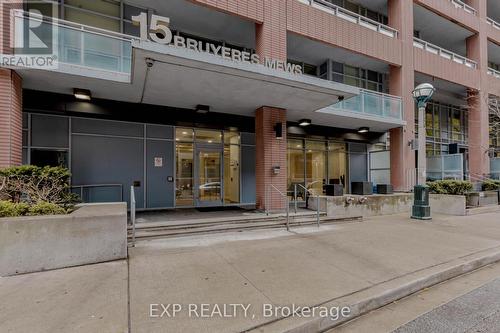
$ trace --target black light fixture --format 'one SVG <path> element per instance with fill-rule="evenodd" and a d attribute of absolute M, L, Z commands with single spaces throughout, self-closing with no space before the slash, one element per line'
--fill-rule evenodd
<path fill-rule="evenodd" d="M 73 91 L 74 95 L 76 99 L 90 101 L 91 99 L 91 94 L 90 90 L 84 89 L 74 88 Z"/>
<path fill-rule="evenodd" d="M 369 132 L 369 128 L 367 127 L 362 127 L 358 129 L 358 133 L 365 133 Z"/>
<path fill-rule="evenodd" d="M 279 122 L 277 123 L 276 123 L 274 127 L 275 135 L 276 139 L 283 139 L 283 123 Z"/>
<path fill-rule="evenodd" d="M 311 125 L 312 122 L 311 119 L 303 119 L 299 120 L 299 126 L 302 126 L 303 127 Z"/>
<path fill-rule="evenodd" d="M 206 105 L 205 105 L 198 104 L 195 109 L 196 112 L 200 114 L 206 114 L 210 112 L 210 106 Z"/>

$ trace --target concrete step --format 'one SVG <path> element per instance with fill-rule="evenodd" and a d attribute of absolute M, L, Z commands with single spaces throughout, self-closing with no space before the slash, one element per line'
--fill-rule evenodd
<path fill-rule="evenodd" d="M 466 211 L 466 215 L 474 215 L 487 213 L 491 213 L 500 212 L 500 205 L 490 205 L 488 206 L 479 207 L 471 208 L 467 208 Z"/>
<path fill-rule="evenodd" d="M 238 223 L 250 223 L 259 222 L 278 221 L 285 218 L 285 214 L 272 214 L 268 216 L 264 214 L 257 216 L 244 216 L 220 218 L 193 219 L 189 220 L 177 221 L 144 222 L 136 223 L 136 230 L 143 229 L 171 228 L 174 229 L 179 228 L 181 229 L 202 226 L 226 224 Z M 306 218 L 316 218 L 317 212 L 302 213 L 290 214 L 290 220 Z M 327 213 L 319 213 L 320 217 L 325 217 Z M 130 224 L 127 229 L 133 229 Z"/>
<path fill-rule="evenodd" d="M 205 224 L 199 224 L 195 226 L 191 225 L 191 226 L 182 228 L 178 226 L 172 227 L 156 228 L 140 229 L 136 229 L 136 240 L 146 240 L 163 238 L 167 238 L 187 236 L 209 234 L 215 233 L 236 232 L 254 230 L 286 228 L 286 219 L 282 219 L 270 221 L 261 221 L 233 223 Z M 347 218 L 331 218 L 323 217 L 319 220 L 321 225 L 327 224 L 338 223 L 358 222 L 363 220 L 361 217 Z M 304 226 L 309 225 L 316 225 L 317 222 L 316 218 L 302 218 L 300 219 L 290 220 L 290 227 Z M 131 239 L 132 235 L 129 229 L 129 240 Z"/>

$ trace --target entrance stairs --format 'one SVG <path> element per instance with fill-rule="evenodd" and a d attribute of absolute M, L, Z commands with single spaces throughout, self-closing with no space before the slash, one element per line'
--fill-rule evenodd
<path fill-rule="evenodd" d="M 218 218 L 191 219 L 182 221 L 148 222 L 144 222 L 136 223 L 136 241 L 199 235 L 232 232 L 238 232 L 254 230 L 273 229 L 286 229 L 286 218 L 285 214 L 255 214 L 255 216 L 241 216 Z M 291 228 L 300 226 L 317 225 L 317 217 L 316 212 L 301 212 L 296 214 L 290 213 L 289 227 Z M 327 217 L 325 213 L 320 213 L 320 225 L 336 223 L 358 222 L 362 220 L 362 217 L 345 218 L 335 218 Z M 128 235 L 129 243 L 132 239 L 132 226 L 128 226 Z"/>

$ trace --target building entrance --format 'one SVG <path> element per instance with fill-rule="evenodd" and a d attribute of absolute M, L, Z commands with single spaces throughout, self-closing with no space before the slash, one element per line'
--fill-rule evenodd
<path fill-rule="evenodd" d="M 202 146 L 196 148 L 195 171 L 195 205 L 201 207 L 214 206 L 218 206 L 222 205 L 222 193 L 223 189 L 222 178 L 223 168 L 222 158 L 223 152 L 221 147 L 206 147 Z"/>

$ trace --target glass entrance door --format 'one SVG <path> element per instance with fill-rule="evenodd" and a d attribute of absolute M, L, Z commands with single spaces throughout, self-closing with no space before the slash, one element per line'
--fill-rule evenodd
<path fill-rule="evenodd" d="M 196 190 L 196 206 L 217 206 L 222 205 L 222 159 L 223 155 L 222 149 L 218 148 L 207 148 L 199 147 L 196 152 L 195 188 Z"/>

